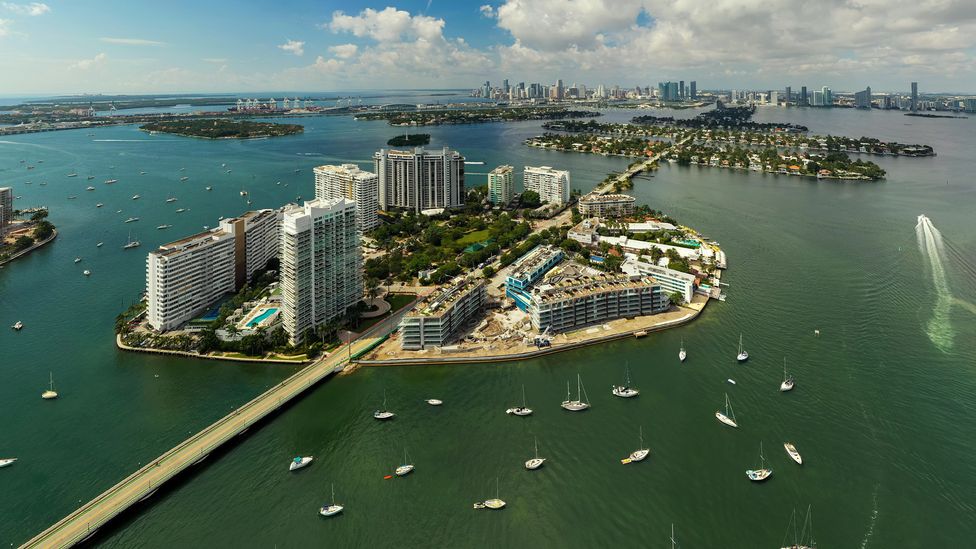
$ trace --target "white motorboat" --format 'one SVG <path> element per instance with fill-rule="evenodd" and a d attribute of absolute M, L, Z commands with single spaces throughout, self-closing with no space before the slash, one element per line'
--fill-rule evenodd
<path fill-rule="evenodd" d="M 77 257 L 74 259 L 74 263 L 76 263 L 76 264 L 82 261 L 82 259 L 81 257 Z"/>
<path fill-rule="evenodd" d="M 66 177 L 73 178 L 78 176 L 78 174 L 73 172 L 66 175 L 68 176 Z"/>
<path fill-rule="evenodd" d="M 715 412 L 715 417 L 721 422 L 731 427 L 737 428 L 738 427 L 728 395 L 726 392 L 725 399 L 725 413 L 718 411 Z"/>
<path fill-rule="evenodd" d="M 382 408 L 377 410 L 373 412 L 373 417 L 378 420 L 386 420 L 391 419 L 395 417 L 395 413 L 386 409 L 386 393 L 384 389 L 384 395 L 383 404 Z"/>
<path fill-rule="evenodd" d="M 765 460 L 762 448 L 762 443 L 761 441 L 760 450 L 761 467 L 759 469 L 751 470 L 747 470 L 746 474 L 749 479 L 756 482 L 764 481 L 774 472 L 765 466 Z"/>
<path fill-rule="evenodd" d="M 208 191 L 212 191 L 212 186 L 207 186 L 205 189 Z"/>
<path fill-rule="evenodd" d="M 24 325 L 23 324 L 21 321 L 18 321 L 10 327 L 15 330 L 19 330 L 18 331 L 22 329 Z"/>
<path fill-rule="evenodd" d="M 102 247 L 104 243 L 102 242 L 98 242 L 96 245 L 96 247 Z"/>
<path fill-rule="evenodd" d="M 104 182 L 106 184 L 113 184 L 119 181 L 116 179 L 109 179 Z"/>
<path fill-rule="evenodd" d="M 96 188 L 92 186 L 88 186 L 86 189 L 86 191 L 94 191 L 95 189 Z"/>
<path fill-rule="evenodd" d="M 803 462 L 802 457 L 796 448 L 794 444 L 790 442 L 784 443 L 784 447 L 789 456 L 794 460 L 797 464 L 802 465 Z"/>
<path fill-rule="evenodd" d="M 522 405 L 507 409 L 506 412 L 507 414 L 519 416 L 523 417 L 531 415 L 533 412 L 532 408 L 527 407 L 526 403 L 524 385 L 522 387 Z"/>
<path fill-rule="evenodd" d="M 137 194 L 131 197 L 132 200 L 137 200 L 142 197 L 141 196 Z"/>
<path fill-rule="evenodd" d="M 474 509 L 482 509 L 499 510 L 505 507 L 506 502 L 502 500 L 498 497 L 498 480 L 496 477 L 496 498 L 489 499 L 482 502 L 478 502 L 474 504 Z"/>
<path fill-rule="evenodd" d="M 157 228 L 159 230 L 164 230 L 172 227 L 172 225 L 168 224 L 158 225 Z"/>
<path fill-rule="evenodd" d="M 180 181 L 186 181 L 190 178 L 188 176 L 184 176 L 180 178 Z"/>
<path fill-rule="evenodd" d="M 50 375 L 49 389 L 42 393 L 41 398 L 46 400 L 55 399 L 58 397 L 58 393 L 55 390 L 53 379 L 53 371 Z"/>
<path fill-rule="evenodd" d="M 538 469 L 543 465 L 546 460 L 545 458 L 539 458 L 537 436 L 535 439 L 535 457 L 530 459 L 525 462 L 525 468 L 528 470 L 534 470 Z"/>
<path fill-rule="evenodd" d="M 428 399 L 424 402 L 432 406 L 441 406 L 444 402 L 438 399 Z"/>
<path fill-rule="evenodd" d="M 343 506 L 336 503 L 334 493 L 334 483 L 332 486 L 332 501 L 331 505 L 323 506 L 320 509 L 319 514 L 323 516 L 328 517 L 336 515 L 340 513 L 344 508 Z"/>
<path fill-rule="evenodd" d="M 583 411 L 591 407 L 585 395 L 585 390 L 582 385 L 579 373 L 577 377 L 578 383 L 578 390 L 577 399 L 571 401 L 569 381 L 567 384 L 567 395 L 566 400 L 562 402 L 561 407 L 570 411 Z"/>
<path fill-rule="evenodd" d="M 680 362 L 684 362 L 687 356 L 686 350 L 685 349 L 683 345 L 683 338 L 681 341 L 681 345 L 678 356 Z"/>
<path fill-rule="evenodd" d="M 737 361 L 742 362 L 748 360 L 749 356 L 748 352 L 743 349 L 742 340 L 742 334 L 740 334 L 739 347 L 738 346 Z"/>
<path fill-rule="evenodd" d="M 104 206 L 103 205 L 102 203 L 97 203 L 96 206 L 96 208 L 100 208 Z"/>
<path fill-rule="evenodd" d="M 642 425 L 639 430 L 639 439 L 640 443 L 638 449 L 631 453 L 628 457 L 621 460 L 621 463 L 626 464 L 643 461 L 649 454 L 650 450 L 644 447 L 642 433 Z"/>
<path fill-rule="evenodd" d="M 5 459 L 0 459 L 0 468 L 6 467 L 11 465 L 17 461 L 17 458 L 3 458 Z"/>
<path fill-rule="evenodd" d="M 405 476 L 412 472 L 415 468 L 415 465 L 410 462 L 406 449 L 404 449 L 404 463 L 396 468 L 395 475 L 399 477 Z"/>
<path fill-rule="evenodd" d="M 784 356 L 784 378 L 780 386 L 780 391 L 783 392 L 791 391 L 795 385 L 795 381 L 793 376 L 787 374 L 786 365 L 786 360 Z"/>
<path fill-rule="evenodd" d="M 727 381 L 730 384 L 736 385 L 736 381 L 734 379 L 730 378 L 728 378 Z"/>
<path fill-rule="evenodd" d="M 86 270 L 83 271 L 84 276 L 89 276 L 91 275 L 91 271 L 86 269 Z"/>
<path fill-rule="evenodd" d="M 185 208 L 181 208 L 176 210 L 176 213 L 182 213 L 188 210 Z"/>
<path fill-rule="evenodd" d="M 307 466 L 313 461 L 314 457 L 312 456 L 300 456 L 293 458 L 289 465 L 289 471 L 294 471 L 303 468 Z"/>
<path fill-rule="evenodd" d="M 612 395 L 625 398 L 631 398 L 639 395 L 639 390 L 631 386 L 631 383 L 629 367 L 625 369 L 625 385 L 614 385 L 612 388 Z"/>
<path fill-rule="evenodd" d="M 130 223 L 139 221 L 139 218 L 137 217 L 130 217 L 125 220 L 124 223 Z"/>
<path fill-rule="evenodd" d="M 166 203 L 170 203 L 178 201 L 176 197 L 169 197 L 166 199 Z"/>

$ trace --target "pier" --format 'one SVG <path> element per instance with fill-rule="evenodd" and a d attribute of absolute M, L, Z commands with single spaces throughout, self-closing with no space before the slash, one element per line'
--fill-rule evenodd
<path fill-rule="evenodd" d="M 306 391 L 333 373 L 343 370 L 349 361 L 369 351 L 383 341 L 397 326 L 403 315 L 412 308 L 412 304 L 394 315 L 372 327 L 350 343 L 338 349 L 332 354 L 309 365 L 158 457 L 22 545 L 23 548 L 70 547 L 92 536 L 104 525 L 133 505 L 150 497 L 160 486 L 186 469 L 205 460 L 212 452 Z"/>

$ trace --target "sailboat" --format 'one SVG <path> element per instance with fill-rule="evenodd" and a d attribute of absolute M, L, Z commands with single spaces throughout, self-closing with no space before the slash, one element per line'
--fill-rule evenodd
<path fill-rule="evenodd" d="M 567 382 L 567 395 L 566 400 L 562 402 L 561 406 L 565 409 L 571 411 L 582 411 L 588 409 L 590 405 L 585 395 L 585 390 L 582 385 L 580 375 L 577 375 L 578 385 L 578 392 L 576 400 L 571 400 L 569 382 Z"/>
<path fill-rule="evenodd" d="M 0 459 L 0 468 L 6 467 L 11 465 L 17 461 L 17 458 L 3 458 L 5 459 Z"/>
<path fill-rule="evenodd" d="M 334 491 L 334 483 L 332 486 L 332 501 L 331 505 L 326 506 L 322 506 L 319 511 L 320 515 L 327 517 L 333 516 L 340 513 L 344 508 L 342 505 L 336 504 L 335 500 Z"/>
<path fill-rule="evenodd" d="M 743 349 L 742 340 L 742 334 L 740 333 L 739 345 L 738 349 L 737 360 L 739 362 L 743 362 L 748 360 L 749 356 L 748 352 Z"/>
<path fill-rule="evenodd" d="M 782 549 L 815 549 L 816 543 L 813 537 L 812 526 L 811 508 L 808 505 L 805 521 L 798 537 L 797 532 L 796 514 L 794 508 L 791 518 L 790 524 L 784 537 L 784 544 Z M 790 526 L 792 526 L 793 532 L 793 543 L 790 545 L 786 545 L 786 539 L 789 535 Z"/>
<path fill-rule="evenodd" d="M 123 249 L 130 249 L 135 248 L 140 246 L 142 244 L 137 240 L 132 240 L 131 237 L 131 233 L 130 231 L 127 243 L 123 246 Z"/>
<path fill-rule="evenodd" d="M 715 411 L 715 417 L 721 422 L 729 426 L 736 428 L 738 427 L 727 392 L 725 395 L 725 411 L 724 415 L 721 411 Z"/>
<path fill-rule="evenodd" d="M 410 463 L 407 453 L 406 449 L 404 447 L 404 463 L 396 468 L 395 475 L 401 477 L 406 475 L 412 472 L 415 468 L 414 464 Z"/>
<path fill-rule="evenodd" d="M 747 470 L 746 475 L 750 480 L 758 482 L 766 480 L 771 475 L 773 471 L 765 467 L 765 461 L 761 440 L 760 447 L 761 468 L 754 470 Z"/>
<path fill-rule="evenodd" d="M 786 359 L 784 356 L 784 379 L 780 386 L 780 392 L 786 392 L 791 390 L 794 388 L 795 382 L 794 378 L 792 376 L 788 376 L 786 368 Z"/>
<path fill-rule="evenodd" d="M 678 356 L 680 362 L 684 362 L 687 356 L 687 354 L 683 344 L 683 339 L 682 337 L 681 344 L 681 345 Z"/>
<path fill-rule="evenodd" d="M 625 367 L 625 374 L 626 378 L 625 385 L 620 386 L 614 385 L 612 388 L 612 394 L 619 397 L 626 398 L 634 397 L 639 395 L 639 390 L 631 386 L 630 372 L 629 367 Z"/>
<path fill-rule="evenodd" d="M 55 391 L 53 379 L 53 373 L 54 372 L 50 373 L 50 378 L 49 389 L 43 392 L 41 398 L 46 400 L 55 399 L 58 397 L 58 393 Z"/>
<path fill-rule="evenodd" d="M 484 509 L 499 510 L 505 507 L 506 502 L 502 500 L 498 497 L 498 479 L 496 476 L 496 498 L 486 500 L 482 502 L 477 502 L 473 505 L 475 509 Z"/>
<path fill-rule="evenodd" d="M 525 468 L 528 470 L 535 470 L 541 467 L 545 461 L 545 458 L 540 458 L 538 452 L 538 446 L 537 437 L 535 437 L 535 457 L 526 461 L 525 464 Z"/>
<path fill-rule="evenodd" d="M 640 444 L 638 449 L 631 453 L 628 457 L 621 460 L 621 463 L 625 464 L 643 461 L 649 454 L 650 450 L 644 447 L 642 432 L 642 425 L 639 431 L 639 436 Z"/>
<path fill-rule="evenodd" d="M 794 460 L 797 464 L 802 465 L 803 462 L 802 457 L 796 448 L 794 444 L 790 442 L 784 443 L 784 447 L 789 456 Z"/>
<path fill-rule="evenodd" d="M 520 416 L 528 416 L 532 414 L 533 410 L 527 407 L 526 402 L 525 394 L 524 385 L 522 385 L 522 405 L 507 409 L 505 413 Z"/>
<path fill-rule="evenodd" d="M 385 420 L 392 419 L 396 414 L 386 409 L 386 392 L 384 389 L 384 394 L 383 405 L 381 409 L 374 411 L 373 418 L 380 420 Z"/>

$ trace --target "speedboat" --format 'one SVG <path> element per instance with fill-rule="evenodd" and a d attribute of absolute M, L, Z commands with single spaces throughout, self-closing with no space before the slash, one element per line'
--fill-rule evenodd
<path fill-rule="evenodd" d="M 305 467 L 309 465 L 313 460 L 313 456 L 306 456 L 302 457 L 300 456 L 294 458 L 290 463 L 289 467 L 289 471 L 294 471 Z"/>
<path fill-rule="evenodd" d="M 212 191 L 212 186 L 207 186 L 205 189 L 208 191 Z"/>
<path fill-rule="evenodd" d="M 185 176 L 184 176 L 180 178 L 180 181 L 185 181 L 189 179 L 189 177 Z"/>
<path fill-rule="evenodd" d="M 82 258 L 78 257 L 77 256 L 74 260 L 74 264 L 75 262 L 76 264 L 82 261 Z"/>
<path fill-rule="evenodd" d="M 97 202 L 96 207 L 99 208 L 103 207 L 103 204 L 102 203 L 98 203 Z"/>
<path fill-rule="evenodd" d="M 378 420 L 386 420 L 391 419 L 396 416 L 394 412 L 383 410 L 377 410 L 373 412 L 373 417 Z"/>
<path fill-rule="evenodd" d="M 802 465 L 803 462 L 802 457 L 791 442 L 787 442 L 783 444 L 788 454 L 797 464 Z"/>
<path fill-rule="evenodd" d="M 131 199 L 134 200 L 138 200 L 140 197 L 140 195 L 136 194 L 137 195 L 133 195 Z"/>
<path fill-rule="evenodd" d="M 506 504 L 506 502 L 502 500 L 497 498 L 493 498 L 485 501 L 482 503 L 483 507 L 493 510 L 498 510 L 504 508 Z"/>
<path fill-rule="evenodd" d="M 91 275 L 91 271 L 89 270 L 84 270 L 83 273 L 85 276 L 89 276 Z"/>
<path fill-rule="evenodd" d="M 72 178 L 77 177 L 78 174 L 76 173 L 70 173 L 66 175 L 68 176 L 66 177 Z"/>
<path fill-rule="evenodd" d="M 119 181 L 116 179 L 109 179 L 104 182 L 106 184 L 113 184 Z"/>
<path fill-rule="evenodd" d="M 188 210 L 185 208 L 181 208 L 176 210 L 176 213 L 182 213 Z"/>
<path fill-rule="evenodd" d="M 156 227 L 159 230 L 167 229 L 173 226 L 168 224 L 164 224 Z"/>
<path fill-rule="evenodd" d="M 427 403 L 432 406 L 439 406 L 443 404 L 442 400 L 436 399 L 427 399 L 426 402 Z"/>
<path fill-rule="evenodd" d="M 633 388 L 628 386 L 613 386 L 612 393 L 613 395 L 624 398 L 629 398 L 637 396 L 639 394 L 639 390 Z"/>
<path fill-rule="evenodd" d="M 512 408 L 506 409 L 506 413 L 511 415 L 522 416 L 522 417 L 531 415 L 534 411 L 530 408 L 524 407 L 516 407 Z"/>
<path fill-rule="evenodd" d="M 130 217 L 123 222 L 125 223 L 129 223 L 139 221 L 139 218 L 137 217 Z"/>
<path fill-rule="evenodd" d="M 93 180 L 94 178 L 94 176 L 89 175 L 88 177 L 87 175 L 87 180 Z"/>
<path fill-rule="evenodd" d="M 0 459 L 0 468 L 6 467 L 11 465 L 17 461 L 17 458 L 3 458 L 5 459 Z"/>
<path fill-rule="evenodd" d="M 12 325 L 12 329 L 17 330 L 19 330 L 18 331 L 22 329 L 24 325 L 23 324 L 21 321 L 17 321 L 16 323 Z"/>
<path fill-rule="evenodd" d="M 170 197 L 166 199 L 167 204 L 168 203 L 171 203 L 177 201 L 177 198 L 175 197 Z"/>
<path fill-rule="evenodd" d="M 88 191 L 94 191 L 95 189 L 95 187 L 91 186 L 89 186 L 85 189 Z"/>
<path fill-rule="evenodd" d="M 96 245 L 96 247 L 102 247 L 104 243 L 102 242 L 98 242 Z"/>

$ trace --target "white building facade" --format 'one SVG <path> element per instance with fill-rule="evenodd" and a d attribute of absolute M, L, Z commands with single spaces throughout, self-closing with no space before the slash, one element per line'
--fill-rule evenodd
<path fill-rule="evenodd" d="M 570 172 L 563 170 L 556 170 L 548 166 L 542 166 L 536 167 L 524 166 L 524 188 L 538 193 L 541 202 L 550 204 L 561 205 L 568 203 L 570 196 Z"/>
<path fill-rule="evenodd" d="M 374 154 L 374 165 L 379 187 L 379 207 L 383 210 L 394 208 L 411 209 L 419 213 L 424 210 L 443 208 L 447 209 L 464 206 L 464 157 L 458 152 L 446 147 L 436 151 L 428 151 L 420 146 L 412 151 L 382 149 Z"/>
<path fill-rule="evenodd" d="M 491 203 L 495 205 L 504 205 L 510 203 L 514 195 L 514 186 L 513 167 L 509 165 L 503 165 L 495 168 L 488 174 L 488 198 Z"/>
<path fill-rule="evenodd" d="M 13 218 L 13 190 L 9 187 L 0 187 L 0 235 L 9 225 Z"/>
<path fill-rule="evenodd" d="M 378 178 L 376 174 L 360 169 L 356 164 L 344 164 L 340 165 L 325 165 L 314 168 L 315 184 L 315 198 L 329 200 L 341 198 L 352 200 L 357 203 L 358 223 L 361 232 L 367 232 L 375 228 L 379 225 L 378 211 L 379 207 L 379 195 Z"/>

